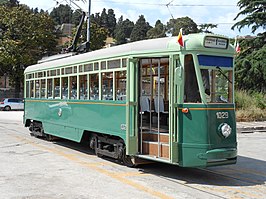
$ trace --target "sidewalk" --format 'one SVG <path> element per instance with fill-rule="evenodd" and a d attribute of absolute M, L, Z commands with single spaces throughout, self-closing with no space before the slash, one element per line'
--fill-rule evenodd
<path fill-rule="evenodd" d="M 237 122 L 237 133 L 247 133 L 262 132 L 266 132 L 266 121 L 261 121 L 259 122 Z"/>

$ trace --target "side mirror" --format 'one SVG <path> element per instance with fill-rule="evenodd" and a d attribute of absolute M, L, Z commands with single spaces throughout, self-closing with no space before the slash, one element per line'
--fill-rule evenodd
<path fill-rule="evenodd" d="M 177 67 L 175 70 L 175 84 L 178 85 L 182 84 L 183 78 L 183 68 L 181 67 Z"/>

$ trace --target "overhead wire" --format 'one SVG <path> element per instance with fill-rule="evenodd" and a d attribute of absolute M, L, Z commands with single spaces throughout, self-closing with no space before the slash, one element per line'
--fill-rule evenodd
<path fill-rule="evenodd" d="M 110 3 L 125 4 L 138 5 L 142 5 L 159 6 L 167 6 L 184 7 L 219 7 L 223 6 L 228 7 L 234 7 L 237 5 L 229 4 L 222 5 L 220 4 L 172 4 L 172 0 L 171 2 L 167 4 L 163 3 L 152 3 L 136 2 L 119 1 L 107 0 L 103 1 L 95 0 L 94 3 L 99 2 Z"/>

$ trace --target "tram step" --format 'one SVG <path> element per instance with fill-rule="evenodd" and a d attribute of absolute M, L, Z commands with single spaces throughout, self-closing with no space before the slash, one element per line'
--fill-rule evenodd
<path fill-rule="evenodd" d="M 160 149 L 158 149 L 158 142 L 145 141 L 141 142 L 143 143 L 142 147 L 143 153 L 141 154 L 146 155 L 150 155 L 158 157 L 169 158 L 169 144 L 161 143 L 159 143 Z M 160 150 L 160 153 L 158 153 L 158 150 Z"/>
<path fill-rule="evenodd" d="M 158 133 L 147 132 L 143 132 L 142 135 L 142 139 L 143 141 L 147 141 L 158 142 Z M 161 143 L 169 143 L 169 134 L 167 133 L 160 133 L 159 139 Z"/>

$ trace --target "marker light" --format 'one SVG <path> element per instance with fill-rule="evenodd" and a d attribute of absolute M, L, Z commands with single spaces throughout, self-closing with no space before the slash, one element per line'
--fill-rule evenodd
<path fill-rule="evenodd" d="M 182 113 L 188 113 L 189 111 L 189 109 L 187 108 L 183 108 L 182 111 Z"/>
<path fill-rule="evenodd" d="M 231 126 L 226 123 L 224 123 L 220 125 L 220 130 L 222 135 L 226 138 L 229 136 L 230 136 L 231 132 L 232 132 L 232 128 L 230 127 Z"/>

